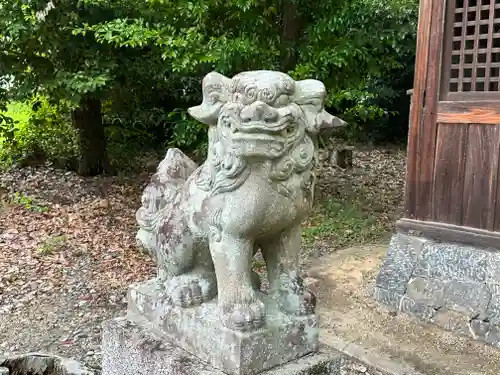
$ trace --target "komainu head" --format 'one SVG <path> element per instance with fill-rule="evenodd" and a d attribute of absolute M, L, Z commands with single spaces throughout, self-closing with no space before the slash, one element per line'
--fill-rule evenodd
<path fill-rule="evenodd" d="M 196 119 L 212 128 L 213 146 L 221 148 L 220 153 L 234 153 L 234 156 L 248 160 L 275 159 L 285 156 L 306 138 L 314 137 L 320 130 L 344 125 L 343 121 L 329 114 L 324 110 L 325 88 L 322 82 L 315 80 L 295 81 L 284 73 L 273 71 L 252 71 L 238 74 L 231 79 L 215 72 L 210 73 L 203 79 L 203 101 L 201 105 L 189 109 L 189 113 Z"/>

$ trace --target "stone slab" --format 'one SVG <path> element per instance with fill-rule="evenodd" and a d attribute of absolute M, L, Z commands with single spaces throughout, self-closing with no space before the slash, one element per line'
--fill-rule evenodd
<path fill-rule="evenodd" d="M 225 373 L 207 364 L 191 354 L 160 338 L 140 325 L 130 321 L 126 318 L 118 318 L 105 322 L 103 331 L 103 348 L 102 375 L 225 375 Z M 319 352 L 308 355 L 283 365 L 268 370 L 261 375 L 421 375 L 420 373 L 407 371 L 388 371 L 377 368 L 360 360 L 355 356 L 351 356 L 327 346 L 322 345 Z M 366 357 L 366 352 L 361 354 Z"/>
<path fill-rule="evenodd" d="M 3 357 L 0 354 L 0 375 L 8 375 L 10 371 L 12 375 L 34 374 L 69 375 L 95 375 L 94 371 L 89 369 L 81 363 L 70 358 L 66 358 L 51 354 L 33 352 L 7 357 Z"/>
<path fill-rule="evenodd" d="M 415 275 L 445 280 L 459 280 L 477 282 L 482 282 L 486 280 L 487 259 L 488 253 L 484 250 L 458 244 L 444 243 L 439 243 L 427 241 L 418 259 L 418 266 L 416 270 Z"/>
<path fill-rule="evenodd" d="M 266 324 L 259 330 L 248 332 L 238 332 L 225 328 L 220 321 L 219 312 L 216 301 L 209 302 L 193 308 L 181 308 L 170 306 L 162 296 L 163 291 L 154 280 L 130 286 L 128 294 L 128 318 L 152 331 L 159 337 L 174 344 L 213 366 L 229 374 L 244 375 L 256 373 L 288 362 L 318 350 L 319 340 L 319 328 L 316 316 L 292 317 L 281 313 L 265 295 L 261 296 L 266 306 Z"/>
<path fill-rule="evenodd" d="M 376 281 L 376 286 L 384 290 L 400 294 L 404 293 L 408 282 L 414 269 L 417 255 L 414 249 L 413 244 L 406 235 L 398 234 L 392 237 L 387 256 L 378 274 Z"/>
<path fill-rule="evenodd" d="M 444 294 L 445 298 L 445 306 L 449 309 L 461 312 L 471 318 L 478 316 L 484 319 L 491 297 L 491 292 L 484 283 L 454 280 L 445 282 Z"/>

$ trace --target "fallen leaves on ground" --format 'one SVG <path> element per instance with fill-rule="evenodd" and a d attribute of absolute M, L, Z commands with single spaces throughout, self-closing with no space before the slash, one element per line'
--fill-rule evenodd
<path fill-rule="evenodd" d="M 337 249 L 369 242 L 377 242 L 388 237 L 393 230 L 395 223 L 400 217 L 403 211 L 403 201 L 405 176 L 406 152 L 402 147 L 391 146 L 385 147 L 356 147 L 353 153 L 353 167 L 345 170 L 330 163 L 326 154 L 322 159 L 322 163 L 316 168 L 318 177 L 315 210 L 304 226 L 303 232 L 306 240 L 302 260 L 302 264 L 307 267 L 311 260 L 331 252 Z M 335 149 L 340 149 L 345 146 L 339 142 L 331 146 Z M 307 241 L 311 236 L 313 241 Z"/>
<path fill-rule="evenodd" d="M 0 324 L 0 352 L 16 353 L 36 350 L 57 352 L 71 357 L 91 359 L 98 358 L 100 347 L 100 328 L 102 321 L 123 311 L 126 288 L 129 284 L 152 277 L 154 268 L 150 258 L 137 247 L 135 239 L 135 212 L 140 201 L 141 191 L 149 176 L 137 176 L 133 179 L 122 181 L 116 177 L 84 179 L 72 174 L 45 168 L 28 168 L 21 170 L 13 170 L 0 176 L 0 182 L 4 191 L 4 201 L 11 202 L 16 192 L 26 199 L 16 199 L 16 204 L 4 204 L 0 219 Z"/>

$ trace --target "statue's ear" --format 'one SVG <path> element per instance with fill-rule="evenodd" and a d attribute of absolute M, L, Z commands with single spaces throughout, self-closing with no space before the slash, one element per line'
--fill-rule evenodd
<path fill-rule="evenodd" d="M 302 108 L 305 116 L 307 131 L 313 134 L 317 134 L 320 130 L 343 126 L 347 124 L 342 120 L 330 114 L 324 110 L 324 102 L 326 95 L 326 90 L 324 84 L 317 80 L 310 79 L 296 82 L 295 102 Z"/>
<path fill-rule="evenodd" d="M 204 77 L 202 85 L 203 99 L 202 104 L 188 109 L 188 113 L 197 120 L 207 125 L 216 125 L 221 107 L 228 101 L 227 88 L 232 80 L 216 72 L 211 72 Z"/>

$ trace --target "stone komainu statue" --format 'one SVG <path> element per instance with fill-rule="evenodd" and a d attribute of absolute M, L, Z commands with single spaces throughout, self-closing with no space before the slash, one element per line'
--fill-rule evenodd
<path fill-rule="evenodd" d="M 165 294 L 172 304 L 184 307 L 200 304 L 217 296 L 223 325 L 234 330 L 247 330 L 259 328 L 264 322 L 264 305 L 255 292 L 259 285 L 258 276 L 251 271 L 252 257 L 259 248 L 265 260 L 269 278 L 270 292 L 280 309 L 288 314 L 301 315 L 314 313 L 315 297 L 304 286 L 298 274 L 298 258 L 301 245 L 300 225 L 311 209 L 315 177 L 313 171 L 316 148 L 315 136 L 321 129 L 342 126 L 344 122 L 324 111 L 325 86 L 317 80 L 295 81 L 286 74 L 272 71 L 254 71 L 240 73 L 231 79 L 214 72 L 207 75 L 203 81 L 203 103 L 189 110 L 190 115 L 208 126 L 209 145 L 207 160 L 199 167 L 178 149 L 170 149 L 143 193 L 142 206 L 136 214 L 140 229 L 136 238 L 153 256 L 158 266 L 159 280 L 165 289 Z"/>

